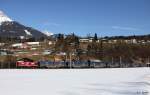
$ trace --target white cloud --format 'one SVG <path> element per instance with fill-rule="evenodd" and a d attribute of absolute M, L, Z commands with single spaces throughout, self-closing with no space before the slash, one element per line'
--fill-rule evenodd
<path fill-rule="evenodd" d="M 119 26 L 112 26 L 112 29 L 118 30 L 122 30 L 135 31 L 140 31 L 140 29 L 131 27 L 127 27 Z"/>

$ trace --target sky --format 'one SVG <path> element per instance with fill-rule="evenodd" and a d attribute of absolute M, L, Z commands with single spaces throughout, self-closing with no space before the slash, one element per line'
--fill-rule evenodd
<path fill-rule="evenodd" d="M 119 36 L 124 35 L 122 36 L 133 35 L 139 35 L 150 34 L 150 0 L 0 0 L 0 9 L 12 19 L 21 23 L 22 24 L 32 27 L 41 31 L 48 31 L 54 33 L 63 33 L 67 34 L 74 33 L 80 36 L 94 35 L 96 33 L 100 36 Z"/>

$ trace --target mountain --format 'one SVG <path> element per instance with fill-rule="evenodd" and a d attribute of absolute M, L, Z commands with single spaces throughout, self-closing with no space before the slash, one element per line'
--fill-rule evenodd
<path fill-rule="evenodd" d="M 46 30 L 42 32 L 49 37 L 50 36 L 55 35 L 53 33 Z"/>
<path fill-rule="evenodd" d="M 0 12 L 0 25 L 4 22 L 8 22 L 6 21 L 11 22 L 12 20 L 10 18 L 1 11 Z"/>
<path fill-rule="evenodd" d="M 33 37 L 38 39 L 42 37 L 46 37 L 48 36 L 43 33 L 33 28 L 25 26 L 26 25 L 23 25 L 16 21 L 14 21 L 11 19 L 1 11 L 0 12 L 0 37 L 11 37 L 11 38 L 15 37 L 23 39 L 25 39 Z"/>

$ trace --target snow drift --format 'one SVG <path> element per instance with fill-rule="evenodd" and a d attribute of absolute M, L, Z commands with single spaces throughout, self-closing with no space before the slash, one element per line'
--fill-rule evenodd
<path fill-rule="evenodd" d="M 20 70 L 0 70 L 0 89 L 1 95 L 150 95 L 150 68 L 117 68 L 113 69 L 65 69 L 48 70 L 50 69 L 44 70 Z"/>

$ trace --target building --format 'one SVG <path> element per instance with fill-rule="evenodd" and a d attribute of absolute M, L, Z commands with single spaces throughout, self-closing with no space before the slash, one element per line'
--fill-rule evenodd
<path fill-rule="evenodd" d="M 0 43 L 0 46 L 4 46 L 6 44 L 4 43 Z"/>
<path fill-rule="evenodd" d="M 11 47 L 16 48 L 23 48 L 21 49 L 26 48 L 27 48 L 27 44 L 21 43 L 16 43 L 11 45 L 13 46 Z"/>
<path fill-rule="evenodd" d="M 78 42 L 84 43 L 88 43 L 89 41 L 89 39 L 83 38 L 78 40 L 80 41 Z"/>
<path fill-rule="evenodd" d="M 40 42 L 27 42 L 25 43 L 29 46 L 40 46 Z"/>
<path fill-rule="evenodd" d="M 12 55 L 13 53 L 13 52 L 6 50 L 0 50 L 0 56 L 8 55 Z"/>
<path fill-rule="evenodd" d="M 12 47 L 15 48 L 27 49 L 28 48 L 40 46 L 40 42 L 27 42 L 25 43 L 18 43 L 12 44 Z"/>
<path fill-rule="evenodd" d="M 93 42 L 93 38 L 80 38 L 79 41 L 81 43 L 86 43 L 91 42 L 89 43 Z M 98 42 L 100 42 L 100 40 L 95 41 Z"/>

